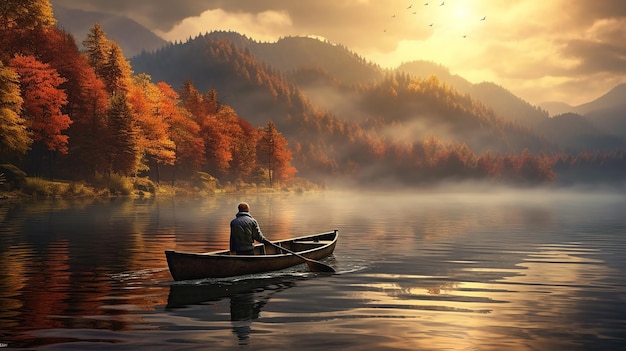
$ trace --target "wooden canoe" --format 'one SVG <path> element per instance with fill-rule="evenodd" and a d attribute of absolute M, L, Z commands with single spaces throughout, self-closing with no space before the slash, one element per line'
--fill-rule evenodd
<path fill-rule="evenodd" d="M 208 278 L 219 278 L 280 270 L 306 262 L 301 258 L 270 245 L 256 244 L 254 255 L 236 255 L 227 250 L 202 253 L 190 253 L 167 250 L 165 252 L 170 273 L 175 281 Z M 275 244 L 313 260 L 320 260 L 332 254 L 335 248 L 338 238 L 338 229 L 333 231 L 287 239 L 273 242 Z"/>

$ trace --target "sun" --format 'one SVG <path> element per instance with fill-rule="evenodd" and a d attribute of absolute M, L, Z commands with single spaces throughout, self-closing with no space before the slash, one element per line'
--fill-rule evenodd
<path fill-rule="evenodd" d="M 471 30 L 473 26 L 477 25 L 478 20 L 471 6 L 466 2 L 458 1 L 460 2 L 445 2 L 445 6 L 439 6 L 439 12 L 440 20 L 442 25 L 440 29 L 444 32 L 450 35 L 464 35 Z"/>
<path fill-rule="evenodd" d="M 457 21 L 462 23 L 466 23 L 471 20 L 472 16 L 472 12 L 470 7 L 466 4 L 464 3 L 460 3 L 455 5 L 452 11 L 452 15 L 455 21 Z"/>

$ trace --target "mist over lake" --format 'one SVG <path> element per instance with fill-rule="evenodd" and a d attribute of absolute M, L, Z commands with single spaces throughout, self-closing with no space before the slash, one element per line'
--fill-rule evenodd
<path fill-rule="evenodd" d="M 384 192 L 349 191 L 297 194 L 221 195 L 198 199 L 43 200 L 28 202 L 0 202 L 0 342 L 11 348 L 96 350 L 183 349 L 317 350 L 322 349 L 369 350 L 441 350 L 464 349 L 495 350 L 619 350 L 625 345 L 626 306 L 625 263 L 626 246 L 624 208 L 626 200 L 621 191 L 593 190 L 527 190 L 455 191 L 426 191 Z M 168 272 L 163 250 L 201 252 L 228 248 L 229 222 L 240 201 L 248 201 L 266 236 L 272 240 L 338 229 L 341 238 L 333 256 L 323 261 L 338 269 L 335 275 L 313 273 L 303 264 L 287 270 L 252 276 L 174 282 Z"/>

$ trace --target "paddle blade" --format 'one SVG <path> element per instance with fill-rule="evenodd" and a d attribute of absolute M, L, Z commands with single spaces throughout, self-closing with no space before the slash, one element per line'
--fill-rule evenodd
<path fill-rule="evenodd" d="M 321 272 L 336 273 L 336 270 L 332 267 L 317 261 L 315 261 L 307 260 L 306 262 L 309 267 L 310 270 L 314 272 Z"/>

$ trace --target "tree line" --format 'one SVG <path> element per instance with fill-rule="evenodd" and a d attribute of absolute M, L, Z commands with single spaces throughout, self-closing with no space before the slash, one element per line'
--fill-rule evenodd
<path fill-rule="evenodd" d="M 148 74 L 134 74 L 118 43 L 107 38 L 100 24 L 94 24 L 83 43 L 84 52 L 80 51 L 73 36 L 56 27 L 50 3 L 44 0 L 10 1 L 0 4 L 0 44 L 5 49 L 0 54 L 0 153 L 3 163 L 15 163 L 32 175 L 88 180 L 96 175 L 118 174 L 125 176 L 148 175 L 158 182 L 162 179 L 185 179 L 201 171 L 224 181 L 239 181 L 269 184 L 285 184 L 294 178 L 296 170 L 291 164 L 292 156 L 286 140 L 271 120 L 263 127 L 256 128 L 240 117 L 230 106 L 219 103 L 215 88 L 201 94 L 189 80 L 177 91 L 165 82 L 154 83 Z"/>
<path fill-rule="evenodd" d="M 200 177 L 229 182 L 275 185 L 289 184 L 297 175 L 321 183 L 331 178 L 348 178 L 360 184 L 374 184 L 383 179 L 411 185 L 443 180 L 483 180 L 530 184 L 553 182 L 562 173 L 576 178 L 577 172 L 597 164 L 585 161 L 590 156 L 556 153 L 547 140 L 538 137 L 521 125 L 504 120 L 487 107 L 443 84 L 435 77 L 417 79 L 403 73 L 389 73 L 382 80 L 368 83 L 342 84 L 319 68 L 311 67 L 286 74 L 254 58 L 249 50 L 240 48 L 225 39 L 202 35 L 185 43 L 172 44 L 153 53 L 145 53 L 132 60 L 153 75 L 135 73 L 115 41 L 109 40 L 99 24 L 94 24 L 83 43 L 82 52 L 71 35 L 55 27 L 50 5 L 46 0 L 11 1 L 0 4 L 0 43 L 6 50 L 0 53 L 0 163 L 11 162 L 24 168 L 30 175 L 46 175 L 70 179 L 87 180 L 98 175 L 148 176 L 157 182 Z M 310 102 L 298 86 L 306 81 L 336 88 L 342 98 L 352 96 L 356 103 L 351 116 L 338 116 Z M 623 153 L 595 157 L 604 159 L 611 169 L 624 169 Z M 432 128 L 412 129 L 417 117 Z M 434 129 L 448 130 L 448 139 L 436 136 Z M 26 12 L 17 10 L 17 3 L 32 7 Z"/>

